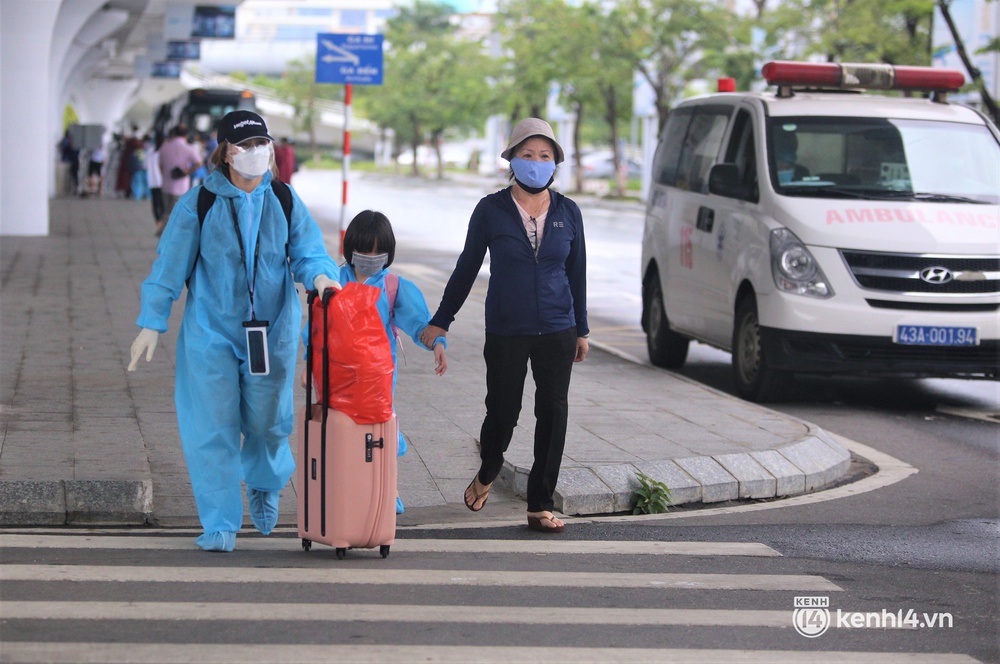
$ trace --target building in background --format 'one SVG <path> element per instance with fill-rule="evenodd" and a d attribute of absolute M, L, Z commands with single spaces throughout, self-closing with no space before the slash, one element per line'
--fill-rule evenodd
<path fill-rule="evenodd" d="M 199 66 L 210 71 L 225 73 L 236 71 L 252 74 L 281 75 L 290 60 L 302 60 L 316 53 L 316 34 L 329 32 L 374 34 L 384 32 L 386 21 L 394 15 L 394 0 L 246 0 L 237 8 L 235 39 L 227 41 L 213 40 L 203 44 Z"/>

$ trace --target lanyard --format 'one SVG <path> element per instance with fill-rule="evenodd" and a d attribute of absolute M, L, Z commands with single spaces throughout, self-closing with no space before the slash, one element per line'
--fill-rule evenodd
<path fill-rule="evenodd" d="M 246 278 L 251 307 L 251 321 L 256 321 L 254 306 L 254 298 L 255 284 L 259 257 L 260 241 L 260 235 L 263 219 L 263 215 L 260 224 L 258 224 L 257 235 L 254 251 L 253 274 L 252 279 L 248 274 Z M 242 234 L 239 227 L 237 214 L 233 198 L 228 198 L 229 205 L 240 250 L 242 264 L 246 271 L 246 254 Z"/>

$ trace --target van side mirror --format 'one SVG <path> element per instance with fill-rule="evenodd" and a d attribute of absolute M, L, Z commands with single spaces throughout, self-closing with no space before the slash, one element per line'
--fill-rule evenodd
<path fill-rule="evenodd" d="M 752 187 L 741 182 L 738 165 L 730 163 L 722 163 L 713 165 L 709 174 L 709 193 L 732 198 L 749 199 L 752 193 Z"/>

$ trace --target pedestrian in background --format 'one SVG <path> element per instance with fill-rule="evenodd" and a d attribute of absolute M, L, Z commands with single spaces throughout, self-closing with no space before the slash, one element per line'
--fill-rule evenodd
<path fill-rule="evenodd" d="M 135 165 L 132 158 L 136 149 L 142 146 L 141 140 L 138 136 L 138 128 L 133 125 L 130 132 L 119 136 L 116 145 L 117 149 L 112 156 L 114 171 L 117 175 L 115 182 L 115 194 L 125 198 L 133 197 L 132 184 Z"/>
<path fill-rule="evenodd" d="M 175 395 L 179 431 L 203 533 L 195 542 L 207 551 L 232 551 L 243 520 L 241 479 L 245 482 L 252 523 L 262 534 L 269 534 L 278 520 L 280 492 L 294 472 L 295 462 L 287 439 L 293 430 L 294 373 L 303 312 L 294 281 L 318 290 L 341 287 L 333 278 L 338 268 L 327 253 L 321 231 L 301 199 L 288 187 L 292 201 L 291 216 L 288 220 L 273 186 L 273 143 L 262 118 L 248 111 L 233 111 L 219 122 L 219 144 L 211 159 L 215 167 L 203 186 L 216 197 L 202 224 L 197 212 L 200 187 L 182 195 L 160 240 L 151 273 L 142 286 L 141 312 L 136 323 L 142 328 L 131 348 L 129 371 L 134 371 L 143 354 L 150 362 L 160 333 L 166 332 L 173 301 L 187 288 L 183 319 L 177 341 Z"/>
<path fill-rule="evenodd" d="M 162 175 L 160 171 L 159 151 L 163 143 L 163 136 L 157 131 L 154 140 L 147 144 L 147 182 L 149 187 L 153 218 L 156 228 L 160 230 L 164 215 L 164 204 L 162 186 Z"/>
<path fill-rule="evenodd" d="M 521 410 L 524 383 L 529 364 L 535 384 L 534 461 L 527 481 L 527 527 L 545 533 L 562 533 L 565 524 L 552 511 L 567 429 L 569 384 L 573 363 L 583 361 L 589 350 L 586 298 L 586 254 L 582 216 L 575 202 L 549 188 L 564 154 L 548 123 L 535 117 L 518 122 L 501 157 L 510 161 L 511 186 L 481 199 L 470 220 L 465 246 L 446 287 L 437 312 L 421 336 L 424 345 L 445 334 L 475 282 L 488 249 L 490 256 L 490 275 L 485 311 L 486 413 L 480 432 L 481 467 L 465 491 L 464 501 L 469 510 L 478 511 L 485 507 L 492 485 L 500 471 Z"/>
<path fill-rule="evenodd" d="M 293 175 L 295 171 L 295 160 L 294 149 L 287 137 L 283 137 L 280 142 L 275 148 L 275 159 L 278 171 L 278 178 L 283 182 L 290 184 Z"/>
<path fill-rule="evenodd" d="M 88 182 L 87 189 L 85 193 L 100 196 L 103 184 L 103 170 L 105 163 L 105 151 L 102 145 L 99 145 L 91 151 L 88 161 Z"/>
<path fill-rule="evenodd" d="M 66 182 L 66 191 L 71 195 L 76 195 L 79 187 L 79 172 L 80 150 L 76 144 L 69 129 L 67 127 L 63 139 L 59 142 L 61 162 L 65 165 L 67 179 Z"/>
<path fill-rule="evenodd" d="M 158 222 L 156 234 L 158 237 L 163 232 L 165 225 L 170 219 L 174 208 L 179 198 L 190 189 L 190 175 L 202 165 L 202 157 L 194 146 L 186 142 L 187 130 L 185 126 L 179 124 L 171 131 L 169 139 L 160 148 L 159 162 L 162 181 L 161 186 L 163 192 L 164 206 L 164 221 Z"/>
<path fill-rule="evenodd" d="M 190 142 L 195 148 L 200 157 L 201 163 L 190 175 L 191 187 L 196 186 L 203 183 L 208 174 L 207 161 L 211 153 L 206 153 L 206 145 L 199 135 Z"/>
<path fill-rule="evenodd" d="M 147 151 L 148 137 L 143 137 L 140 141 L 138 145 L 134 146 L 130 157 L 131 183 L 131 189 L 133 200 L 144 200 L 150 197 L 148 181 L 147 165 Z"/>

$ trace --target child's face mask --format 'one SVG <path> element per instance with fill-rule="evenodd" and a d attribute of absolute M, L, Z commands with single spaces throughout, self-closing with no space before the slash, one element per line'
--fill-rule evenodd
<path fill-rule="evenodd" d="M 367 276 L 371 276 L 379 272 L 384 266 L 388 258 L 388 253 L 377 254 L 373 256 L 362 254 L 356 252 L 352 254 L 352 264 L 355 268 L 355 272 Z"/>

